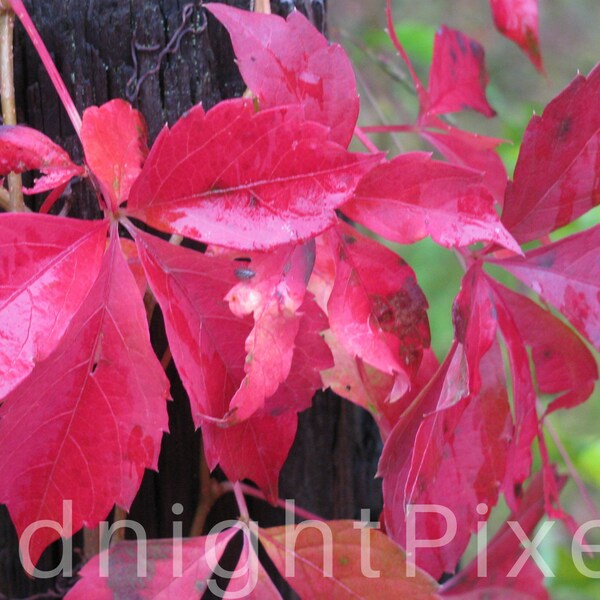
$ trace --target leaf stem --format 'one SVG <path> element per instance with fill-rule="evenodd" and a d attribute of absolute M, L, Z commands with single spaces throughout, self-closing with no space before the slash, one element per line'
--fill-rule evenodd
<path fill-rule="evenodd" d="M 236 482 L 236 483 L 232 485 L 232 490 L 234 494 L 240 513 L 241 519 L 247 523 L 251 520 L 250 519 L 248 508 L 240 482 Z"/>
<path fill-rule="evenodd" d="M 15 100 L 13 56 L 13 36 L 15 15 L 11 8 L 0 4 L 0 90 L 3 125 L 13 126 L 17 124 Z M 25 208 L 23 197 L 22 182 L 21 174 L 9 173 L 7 178 L 9 194 L 8 210 L 12 212 L 23 212 Z"/>
<path fill-rule="evenodd" d="M 14 12 L 21 22 L 33 44 L 58 94 L 69 117 L 77 135 L 81 139 L 81 132 L 82 120 L 68 91 L 44 43 L 21 0 L 4 0 L 9 2 Z"/>

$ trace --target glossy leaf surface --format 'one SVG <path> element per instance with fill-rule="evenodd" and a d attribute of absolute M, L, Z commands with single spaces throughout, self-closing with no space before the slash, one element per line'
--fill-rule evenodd
<path fill-rule="evenodd" d="M 0 501 L 7 505 L 19 534 L 31 523 L 45 518 L 63 523 L 63 500 L 72 500 L 73 533 L 85 525 L 92 527 L 105 518 L 114 504 L 128 509 L 137 491 L 146 468 L 157 468 L 162 433 L 167 429 L 166 399 L 168 395 L 169 383 L 151 347 L 144 308 L 134 279 L 120 250 L 117 237 L 113 237 L 102 264 L 98 278 L 54 351 L 36 365 L 30 376 L 5 398 L 0 414 L 0 442 L 4 450 L 0 458 Z M 31 560 L 35 563 L 44 548 L 59 535 L 53 528 L 41 528 L 30 543 Z M 102 453 L 98 447 L 99 439 L 102 443 Z"/>
<path fill-rule="evenodd" d="M 404 244 L 409 244 L 429 236 L 438 243 L 447 247 L 461 247 L 480 241 L 495 242 L 515 252 L 520 253 L 519 246 L 502 225 L 495 210 L 492 195 L 480 184 L 480 175 L 470 170 L 432 160 L 426 153 L 407 153 L 375 168 L 362 179 L 351 201 L 343 207 L 344 214 L 386 238 Z"/>
<path fill-rule="evenodd" d="M 43 215 L 1 214 L 0 219 L 0 367 L 2 374 L 0 381 L 0 399 L 4 396 L 53 351 L 88 293 L 99 271 L 106 244 L 107 223 L 84 221 Z"/>
<path fill-rule="evenodd" d="M 170 129 L 164 128 L 153 146 L 141 174 L 131 190 L 128 213 L 157 228 L 202 241 L 240 249 L 260 250 L 310 238 L 336 223 L 335 209 L 348 200 L 361 176 L 379 160 L 380 156 L 352 154 L 328 139 L 327 128 L 304 120 L 299 107 L 274 108 L 255 113 L 251 100 L 238 99 L 221 103 L 207 113 L 199 106 L 194 107 Z"/>
<path fill-rule="evenodd" d="M 230 34 L 242 76 L 248 86 L 258 97 L 262 108 L 298 103 L 302 106 L 307 120 L 320 122 L 331 128 L 330 138 L 345 147 L 350 143 L 360 109 L 354 74 L 351 64 L 344 50 L 337 44 L 330 44 L 299 11 L 293 11 L 286 20 L 278 16 L 247 12 L 221 4 L 211 3 L 205 7 L 225 25 Z"/>
<path fill-rule="evenodd" d="M 50 190 L 65 184 L 72 178 L 84 174 L 83 168 L 73 163 L 67 153 L 46 136 L 38 131 L 23 125 L 14 126 L 0 126 L 0 175 L 6 175 L 11 172 L 21 173 L 32 170 L 41 170 L 42 176 L 36 180 L 31 188 L 23 190 L 27 193 L 35 194 Z"/>

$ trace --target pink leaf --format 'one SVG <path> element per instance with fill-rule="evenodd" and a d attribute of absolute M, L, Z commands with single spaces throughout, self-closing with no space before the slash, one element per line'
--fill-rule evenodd
<path fill-rule="evenodd" d="M 519 46 L 528 57 L 537 70 L 543 73 L 542 59 L 539 46 L 538 19 L 538 0 L 490 0 L 495 25 L 498 31 Z"/>
<path fill-rule="evenodd" d="M 307 120 L 320 122 L 331 128 L 330 138 L 345 147 L 349 144 L 356 124 L 359 110 L 359 102 L 352 65 L 342 47 L 337 44 L 329 45 L 327 41 L 299 11 L 293 11 L 285 21 L 280 16 L 248 12 L 224 5 L 212 3 L 205 7 L 226 26 L 230 34 L 242 76 L 249 88 L 258 96 L 262 109 L 288 104 L 301 104 Z"/>
<path fill-rule="evenodd" d="M 0 414 L 0 439 L 4 450 L 0 458 L 0 502 L 7 504 L 19 535 L 31 523 L 44 519 L 63 521 L 63 500 L 72 501 L 73 532 L 84 526 L 93 527 L 106 516 L 115 503 L 128 510 L 139 487 L 145 468 L 156 468 L 162 435 L 167 428 L 166 401 L 169 383 L 151 348 L 144 307 L 134 279 L 120 250 L 117 236 L 113 236 L 97 279 L 54 352 L 37 364 L 30 376 L 6 397 Z M 45 547 L 60 535 L 53 529 L 43 528 L 31 539 L 30 554 L 34 565 Z M 99 453 L 99 439 L 103 449 Z"/>
<path fill-rule="evenodd" d="M 84 169 L 72 162 L 68 154 L 46 136 L 38 131 L 22 125 L 15 126 L 0 126 L 0 175 L 6 175 L 11 172 L 20 173 L 31 170 L 40 170 L 43 176 L 36 180 L 33 187 L 23 190 L 29 194 L 35 194 L 50 190 L 65 184 L 72 178 L 84 174 Z"/>
<path fill-rule="evenodd" d="M 480 184 L 481 176 L 473 171 L 438 161 L 431 160 L 430 155 L 423 153 L 406 153 L 371 170 L 360 182 L 352 200 L 343 207 L 344 214 L 386 238 L 404 244 L 413 243 L 428 236 L 441 245 L 449 247 L 461 247 L 480 241 L 495 242 L 519 254 L 519 246 L 502 225 L 495 210 L 492 195 Z"/>
<path fill-rule="evenodd" d="M 256 256 L 244 271 L 253 274 L 236 285 L 227 295 L 231 310 L 238 316 L 254 313 L 254 327 L 246 341 L 247 356 L 245 366 L 246 376 L 231 402 L 232 420 L 243 420 L 262 407 L 265 398 L 272 396 L 289 374 L 294 350 L 294 344 L 299 326 L 299 316 L 297 312 L 303 302 L 315 255 L 313 243 L 296 247 L 285 247 L 268 255 Z"/>
<path fill-rule="evenodd" d="M 583 402 L 592 394 L 598 375 L 598 371 L 595 358 L 576 334 L 553 315 L 525 297 L 499 285 L 495 285 L 495 292 L 501 297 L 508 308 L 525 344 L 531 348 L 531 353 L 535 369 L 536 381 L 539 391 L 544 394 L 560 394 L 549 406 L 547 412 L 552 412 L 561 408 L 571 408 Z"/>
<path fill-rule="evenodd" d="M 206 114 L 200 106 L 195 107 L 170 129 L 163 129 L 149 155 L 141 174 L 131 190 L 128 213 L 157 228 L 207 242 L 241 249 L 260 250 L 310 238 L 333 225 L 336 219 L 335 210 L 350 198 L 360 177 L 380 160 L 380 155 L 354 155 L 327 139 L 327 130 L 321 125 L 304 120 L 299 108 L 289 107 L 274 108 L 255 113 L 251 100 L 238 99 L 220 103 Z"/>
<path fill-rule="evenodd" d="M 459 31 L 442 26 L 436 34 L 434 43 L 433 58 L 430 75 L 429 88 L 429 104 L 426 110 L 432 114 L 442 114 L 462 111 L 469 108 L 477 111 L 488 117 L 494 116 L 495 112 L 489 104 L 485 95 L 485 89 L 488 83 L 489 79 L 484 62 L 484 50 L 480 44 Z"/>
<path fill-rule="evenodd" d="M 132 184 L 138 176 L 148 152 L 146 123 L 142 115 L 123 100 L 115 99 L 99 107 L 94 106 L 86 109 L 83 115 L 81 137 L 85 152 L 86 163 L 99 182 L 108 207 L 112 212 L 116 212 L 120 204 L 127 201 Z"/>
<path fill-rule="evenodd" d="M 543 247 L 527 252 L 525 258 L 505 259 L 495 263 L 516 276 L 544 299 L 561 311 L 577 330 L 600 351 L 600 318 L 598 308 L 600 301 L 600 225 L 599 225 Z"/>
<path fill-rule="evenodd" d="M 600 67 L 596 67 L 586 78 L 580 74 L 553 100 L 546 107 L 542 116 L 533 116 L 525 133 L 514 175 L 514 181 L 507 189 L 502 221 L 511 234 L 521 243 L 537 239 L 571 222 L 600 203 L 600 113 L 589 108 L 600 104 Z"/>
<path fill-rule="evenodd" d="M 4 396 L 53 351 L 85 298 L 98 274 L 106 243 L 107 222 L 93 222 L 33 214 L 1 214 L 0 220 L 0 366 L 2 373 L 0 380 L 0 399 Z"/>
<path fill-rule="evenodd" d="M 429 346 L 430 340 L 429 327 L 426 313 L 427 302 L 416 280 L 414 272 L 398 255 L 381 245 L 361 235 L 347 224 L 340 222 L 336 228 L 327 233 L 331 253 L 335 262 L 335 281 L 327 306 L 331 329 L 338 340 L 352 356 L 356 356 L 385 373 L 397 373 L 402 376 L 401 393 L 407 391 L 420 363 L 423 349 Z"/>
<path fill-rule="evenodd" d="M 112 546 L 87 562 L 79 574 L 82 578 L 66 596 L 67 600 L 113 600 L 117 598 L 136 598 L 140 600 L 170 600 L 174 598 L 186 599 L 200 597 L 208 588 L 212 573 L 233 537 L 238 532 L 238 528 L 231 528 L 219 533 L 201 537 L 150 540 L 145 545 L 146 561 L 143 560 L 144 552 L 138 545 L 138 541 L 124 541 Z M 146 571 L 142 577 L 138 572 L 138 557 L 142 558 Z M 108 566 L 108 572 L 103 568 L 103 564 Z"/>

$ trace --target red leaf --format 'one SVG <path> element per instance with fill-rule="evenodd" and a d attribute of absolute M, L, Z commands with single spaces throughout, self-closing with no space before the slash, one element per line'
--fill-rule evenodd
<path fill-rule="evenodd" d="M 149 540 L 146 544 L 146 575 L 140 576 L 138 572 L 138 557 L 145 556 L 136 541 L 124 541 L 112 546 L 86 563 L 79 573 L 82 578 L 66 596 L 67 600 L 113 600 L 117 598 L 131 598 L 159 600 L 183 599 L 200 597 L 207 588 L 213 571 L 232 538 L 238 532 L 238 528 L 230 528 L 220 533 L 201 537 Z M 103 564 L 108 565 L 108 572 L 104 571 Z"/>
<path fill-rule="evenodd" d="M 485 89 L 488 83 L 489 79 L 484 62 L 484 50 L 480 44 L 459 31 L 442 26 L 436 34 L 434 42 L 433 59 L 430 73 L 429 90 L 429 104 L 426 111 L 432 114 L 441 114 L 457 112 L 470 108 L 490 117 L 496 114 L 489 104 L 485 95 Z"/>
<path fill-rule="evenodd" d="M 405 556 L 401 549 L 382 533 L 371 528 L 361 529 L 361 524 L 350 521 L 327 521 L 320 524 L 330 539 L 325 540 L 322 532 L 314 525 L 308 526 L 294 539 L 296 525 L 259 529 L 259 539 L 276 567 L 301 598 L 354 598 L 368 600 L 380 600 L 384 598 L 409 598 L 413 600 L 434 600 L 438 597 L 436 583 L 423 572 L 419 571 L 413 576 L 407 575 Z M 294 574 L 290 573 L 289 564 L 292 560 L 295 566 Z M 369 558 L 369 563 L 365 563 L 361 558 Z"/>
<path fill-rule="evenodd" d="M 524 551 L 519 539 L 508 523 L 518 523 L 526 535 L 531 538 L 535 528 L 544 515 L 543 481 L 540 473 L 530 483 L 523 497 L 518 511 L 512 513 L 496 534 L 486 549 L 488 571 L 486 575 L 478 575 L 478 562 L 476 558 L 444 585 L 443 597 L 458 600 L 480 600 L 484 598 L 492 600 L 502 600 L 507 597 L 525 600 L 544 600 L 550 597 L 544 586 L 544 577 L 534 560 L 529 560 L 525 563 L 517 576 L 507 576 Z M 561 478 L 560 487 L 566 482 L 566 478 Z"/>
<path fill-rule="evenodd" d="M 319 372 L 331 365 L 330 355 L 319 333 L 326 325 L 326 320 L 314 302 L 306 301 L 301 310 L 304 314 L 301 320 L 289 377 L 266 402 L 264 408 L 256 412 L 245 421 L 229 427 L 223 427 L 210 422 L 203 423 L 202 428 L 208 465 L 212 470 L 219 464 L 231 482 L 249 478 L 260 487 L 269 501 L 274 502 L 278 499 L 278 477 L 295 437 L 297 426 L 297 412 L 309 407 L 315 390 L 321 387 Z"/>
<path fill-rule="evenodd" d="M 521 244 L 539 238 L 571 222 L 600 203 L 600 154 L 597 147 L 600 142 L 600 113 L 589 108 L 600 104 L 600 67 L 596 67 L 587 78 L 579 74 L 545 109 L 542 116 L 533 116 L 526 130 L 515 170 L 514 181 L 507 189 L 502 222 Z"/>
<path fill-rule="evenodd" d="M 262 109 L 288 104 L 301 104 L 307 120 L 320 122 L 331 128 L 330 139 L 347 148 L 352 137 L 359 110 L 359 102 L 352 65 L 342 47 L 337 44 L 329 45 L 327 41 L 299 11 L 292 12 L 285 21 L 280 16 L 248 12 L 224 5 L 212 3 L 205 7 L 225 25 L 230 34 L 241 74 L 249 88 L 258 96 Z"/>
<path fill-rule="evenodd" d="M 442 162 L 431 160 L 430 155 L 423 153 L 407 153 L 372 169 L 360 182 L 352 200 L 343 207 L 343 212 L 349 217 L 388 239 L 403 244 L 413 243 L 428 236 L 441 245 L 449 247 L 461 247 L 480 241 L 495 242 L 519 254 L 519 246 L 502 225 L 494 208 L 493 198 L 480 182 L 480 175 L 472 171 Z"/>
<path fill-rule="evenodd" d="M 107 223 L 100 221 L 93 222 L 33 214 L 1 214 L 0 219 L 0 329 L 0 399 L 10 391 L 53 351 L 90 289 L 99 271 L 106 244 Z"/>
<path fill-rule="evenodd" d="M 200 426 L 205 418 L 222 419 L 229 408 L 229 403 L 244 377 L 244 342 L 252 328 L 247 319 L 243 320 L 232 314 L 224 298 L 229 290 L 239 281 L 234 274 L 235 269 L 244 264 L 221 258 L 207 256 L 195 251 L 170 244 L 158 238 L 135 230 L 135 239 L 148 282 L 162 310 L 170 349 L 179 374 L 190 398 L 192 416 L 196 427 Z"/>
<path fill-rule="evenodd" d="M 551 403 L 547 411 L 549 413 L 561 408 L 571 408 L 585 401 L 593 393 L 595 380 L 599 377 L 595 358 L 576 334 L 553 315 L 525 297 L 499 285 L 495 285 L 495 290 L 509 309 L 516 326 L 521 333 L 523 342 L 531 348 L 531 354 L 535 367 L 536 381 L 539 391 L 544 394 L 562 394 Z"/>
<path fill-rule="evenodd" d="M 238 276 L 244 272 L 244 278 L 226 295 L 232 312 L 240 317 L 254 313 L 254 327 L 246 341 L 247 356 L 245 366 L 246 376 L 231 402 L 231 419 L 237 421 L 245 419 L 263 406 L 265 398 L 272 396 L 289 374 L 294 350 L 294 344 L 299 326 L 299 316 L 297 312 L 303 302 L 315 255 L 313 242 L 304 246 L 286 247 L 267 255 L 256 256 L 246 268 L 237 269 Z"/>
<path fill-rule="evenodd" d="M 599 225 L 543 247 L 527 252 L 524 258 L 506 259 L 494 262 L 521 280 L 544 299 L 561 311 L 577 330 L 600 351 L 600 318 L 598 308 L 600 300 L 600 225 Z"/>
<path fill-rule="evenodd" d="M 505 166 L 494 147 L 482 147 L 479 139 L 451 129 L 447 134 L 423 129 L 419 134 L 436 149 L 451 163 L 482 173 L 482 183 L 492 195 L 497 205 L 502 206 L 508 179 Z"/>
<path fill-rule="evenodd" d="M 6 175 L 11 172 L 20 173 L 31 170 L 39 170 L 44 175 L 36 180 L 33 187 L 24 189 L 25 193 L 35 194 L 50 190 L 68 182 L 72 177 L 84 175 L 84 169 L 72 162 L 68 154 L 43 134 L 26 126 L 18 125 L 16 126 L 0 126 L 0 175 Z"/>
<path fill-rule="evenodd" d="M 494 23 L 499 32 L 519 46 L 528 57 L 537 70 L 543 73 L 542 59 L 539 46 L 538 21 L 538 0 L 490 0 Z"/>
<path fill-rule="evenodd" d="M 403 389 L 404 385 L 402 376 L 383 373 L 358 358 L 352 357 L 334 335 L 332 330 L 325 331 L 324 337 L 334 356 L 334 366 L 322 373 L 323 384 L 340 396 L 371 412 L 378 426 L 382 439 L 386 440 L 398 419 L 432 377 L 439 366 L 434 354 L 429 348 L 425 350 L 421 364 L 415 378 L 411 382 L 410 391 L 399 396 L 397 388 Z"/>
<path fill-rule="evenodd" d="M 442 539 L 448 527 L 445 516 L 435 511 L 413 516 L 406 509 L 407 505 L 440 505 L 450 510 L 459 526 L 451 541 L 439 547 L 419 548 L 415 558 L 417 564 L 435 578 L 454 571 L 479 520 L 476 510 L 479 503 L 485 502 L 490 508 L 497 503 L 500 485 L 504 478 L 507 449 L 512 429 L 511 415 L 506 389 L 504 369 L 499 346 L 495 344 L 475 366 L 483 372 L 482 385 L 478 392 L 445 407 L 445 389 L 438 384 L 433 387 L 429 399 L 423 398 L 421 407 L 412 414 L 418 423 L 427 403 L 431 403 L 438 396 L 436 411 L 423 418 L 412 443 L 408 437 L 405 442 L 409 455 L 393 450 L 401 431 L 407 436 L 406 426 L 400 421 L 398 431 L 394 430 L 384 449 L 380 470 L 384 477 L 385 522 L 388 533 L 400 543 L 407 541 L 407 519 L 415 518 L 415 539 Z M 445 379 L 444 386 L 452 385 L 453 365 L 461 356 L 462 350 L 459 346 Z M 414 432 L 414 420 L 409 430 Z"/>
<path fill-rule="evenodd" d="M 170 129 L 163 129 L 152 149 L 141 173 L 131 191 L 127 212 L 155 227 L 206 242 L 242 249 L 266 249 L 315 236 L 335 223 L 335 209 L 348 200 L 361 176 L 380 160 L 380 156 L 352 154 L 327 139 L 327 130 L 321 125 L 304 121 L 300 108 L 286 107 L 270 109 L 255 113 L 252 101 L 239 99 L 220 103 L 206 114 L 200 106 L 196 106 Z"/>
<path fill-rule="evenodd" d="M 138 176 L 148 152 L 146 123 L 142 115 L 124 100 L 116 99 L 99 106 L 87 108 L 83 114 L 81 137 L 85 152 L 86 163 L 100 183 L 103 195 L 108 204 L 108 208 L 114 213 L 122 203 L 127 200 L 132 184 Z"/>
<path fill-rule="evenodd" d="M 145 468 L 156 468 L 162 434 L 167 428 L 166 398 L 169 384 L 151 347 L 144 308 L 134 279 L 120 250 L 117 236 L 113 236 L 97 279 L 54 352 L 37 364 L 30 376 L 6 397 L 0 412 L 0 439 L 4 450 L 0 458 L 0 502 L 7 504 L 19 535 L 31 523 L 45 518 L 62 522 L 64 499 L 73 501 L 73 532 L 85 525 L 92 528 L 107 515 L 114 503 L 128 509 L 139 487 Z M 55 530 L 43 527 L 31 540 L 31 557 L 34 564 L 46 546 L 59 536 Z"/>
<path fill-rule="evenodd" d="M 335 262 L 335 281 L 327 306 L 331 329 L 338 340 L 352 356 L 356 356 L 385 373 L 397 373 L 403 376 L 399 389 L 399 395 L 407 391 L 421 361 L 423 348 L 428 347 L 430 342 L 429 326 L 426 313 L 427 305 L 426 299 L 418 285 L 413 270 L 396 254 L 380 244 L 361 235 L 347 224 L 340 222 L 337 227 L 326 234 L 330 251 Z"/>

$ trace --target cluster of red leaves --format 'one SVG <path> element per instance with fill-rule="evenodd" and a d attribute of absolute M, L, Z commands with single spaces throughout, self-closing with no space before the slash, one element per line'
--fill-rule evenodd
<path fill-rule="evenodd" d="M 0 172 L 42 171 L 30 193 L 52 190 L 46 209 L 74 175 L 90 178 L 106 218 L 91 222 L 40 214 L 0 214 L 0 398 L 0 494 L 20 534 L 34 521 L 62 518 L 62 499 L 73 500 L 73 529 L 96 526 L 116 503 L 127 510 L 137 492 L 145 468 L 156 468 L 162 434 L 167 428 L 168 381 L 151 347 L 143 298 L 149 288 L 163 313 L 170 351 L 189 396 L 194 423 L 201 428 L 209 468 L 219 465 L 231 480 L 253 479 L 269 500 L 277 500 L 277 478 L 296 434 L 297 413 L 309 407 L 314 390 L 326 386 L 373 413 L 385 442 L 379 473 L 383 480 L 385 533 L 370 531 L 377 580 L 358 577 L 361 533 L 348 522 L 331 522 L 336 564 L 332 578 L 323 578 L 322 541 L 307 537 L 295 547 L 304 571 L 288 581 L 304 597 L 311 597 L 316 586 L 330 596 L 435 598 L 440 594 L 465 598 L 507 587 L 533 598 L 544 597 L 541 572 L 531 564 L 517 578 L 506 579 L 510 559 L 519 554 L 519 540 L 501 529 L 489 546 L 498 567 L 483 579 L 469 566 L 440 590 L 432 579 L 454 571 L 482 517 L 475 509 L 482 502 L 493 508 L 502 492 L 524 531 L 530 533 L 544 512 L 567 519 L 557 500 L 561 485 L 548 462 L 543 435 L 544 415 L 586 401 L 598 376 L 595 359 L 578 334 L 600 350 L 600 226 L 523 253 L 520 245 L 546 236 L 597 205 L 600 194 L 597 151 L 600 114 L 586 109 L 600 101 L 600 69 L 576 78 L 528 127 L 512 182 L 494 150 L 499 141 L 452 128 L 440 115 L 467 108 L 494 116 L 485 96 L 486 76 L 482 46 L 457 30 L 439 29 L 428 88 L 419 81 L 397 39 L 412 75 L 421 106 L 415 129 L 447 160 L 435 160 L 427 153 L 408 153 L 387 161 L 382 154 L 348 152 L 360 107 L 351 65 L 341 47 L 328 44 L 298 12 L 285 19 L 216 5 L 205 6 L 230 32 L 241 73 L 257 100 L 229 100 L 206 112 L 197 105 L 171 128 L 165 127 L 148 152 L 144 118 L 120 99 L 85 110 L 81 134 L 86 166 L 82 169 L 48 138 L 24 126 L 0 128 Z M 398 255 L 350 225 L 349 219 L 386 239 L 408 245 L 427 236 L 460 254 L 467 268 L 454 309 L 455 340 L 441 366 L 431 351 L 426 299 L 411 268 Z M 170 541 L 149 544 L 153 576 L 143 581 L 143 597 L 189 596 L 212 575 L 205 556 L 207 544 L 220 556 L 236 531 L 185 541 L 184 578 L 172 578 Z M 418 577 L 405 578 L 406 509 L 410 504 L 444 504 L 458 516 L 460 531 L 450 544 L 417 553 Z M 69 597 L 110 597 L 134 578 L 135 561 L 126 544 L 110 551 L 122 568 L 108 582 L 97 578 L 98 561 L 90 563 Z M 492 2 L 496 23 L 538 59 L 535 18 L 507 19 L 508 2 Z M 504 268 L 565 316 L 577 333 L 541 304 L 496 282 L 486 271 L 486 264 Z M 259 538 L 277 569 L 286 563 L 285 529 L 260 529 Z M 205 254 L 177 245 L 141 230 L 135 223 L 208 244 Z M 439 538 L 446 528 L 443 518 L 434 512 L 417 522 L 418 538 Z M 32 539 L 30 550 L 34 563 L 57 533 L 44 528 Z M 280 597 L 261 566 L 254 598 Z M 528 485 L 535 439 L 542 447 L 543 472 Z M 540 415 L 539 395 L 556 396 Z M 502 347 L 506 352 L 512 385 L 508 388 Z M 254 555 L 245 540 L 240 562 Z M 246 584 L 234 579 L 230 592 Z"/>

